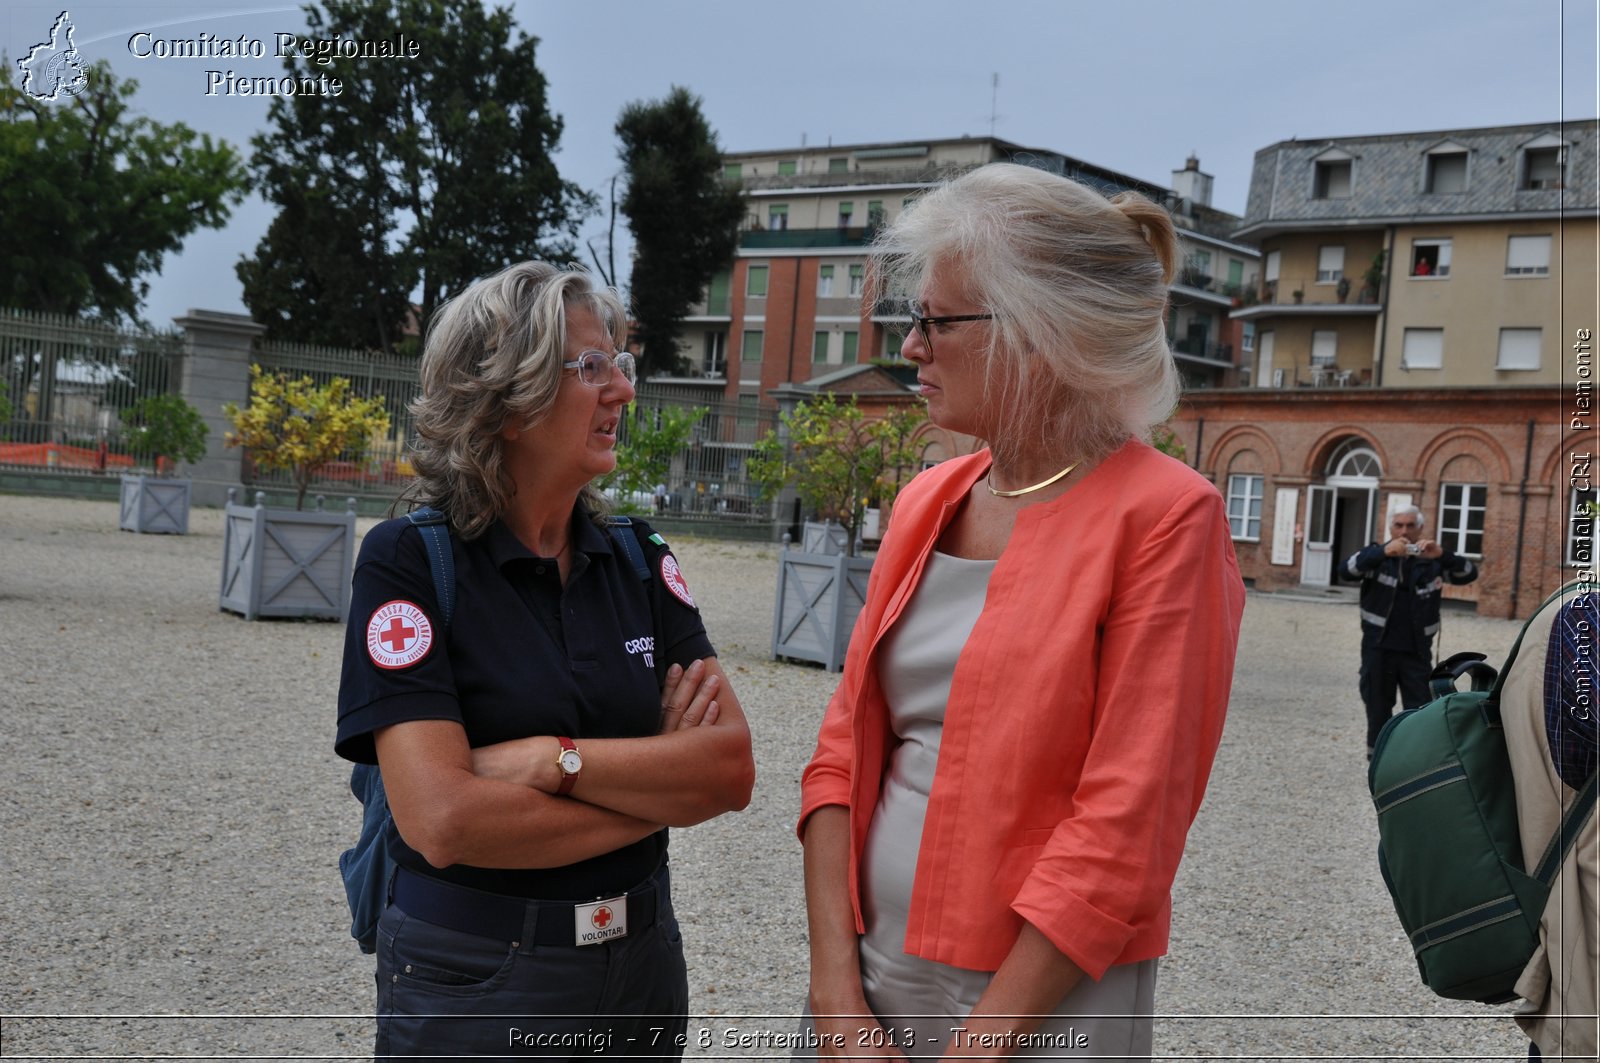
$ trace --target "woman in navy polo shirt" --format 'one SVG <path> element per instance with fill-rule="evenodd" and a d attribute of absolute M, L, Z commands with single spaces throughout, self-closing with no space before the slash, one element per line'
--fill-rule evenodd
<path fill-rule="evenodd" d="M 668 888 L 665 827 L 695 824 L 747 804 L 755 777 L 749 733 L 740 705 L 713 655 L 688 585 L 664 542 L 638 521 L 617 533 L 637 535 L 648 573 L 642 575 L 599 519 L 604 507 L 591 482 L 614 468 L 618 420 L 634 395 L 632 355 L 620 352 L 626 313 L 614 291 L 596 287 L 585 273 L 530 261 L 477 282 L 440 309 L 428 332 L 415 415 L 415 499 L 448 515 L 457 600 L 446 630 L 420 531 L 402 518 L 368 532 L 357 564 L 339 700 L 338 752 L 351 760 L 380 763 L 397 831 L 388 840 L 399 866 L 378 933 L 378 1054 L 680 1055 L 688 1007 L 685 968 Z"/>

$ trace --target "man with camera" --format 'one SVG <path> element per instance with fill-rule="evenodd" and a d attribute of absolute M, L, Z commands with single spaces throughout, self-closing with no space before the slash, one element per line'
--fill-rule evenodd
<path fill-rule="evenodd" d="M 1391 540 L 1372 543 L 1349 557 L 1342 566 L 1348 577 L 1361 579 L 1360 608 L 1362 627 L 1360 690 L 1367 714 L 1367 748 L 1369 759 L 1378 734 L 1392 714 L 1397 688 L 1405 709 L 1416 708 L 1430 700 L 1428 685 L 1434 637 L 1440 628 L 1440 600 L 1443 583 L 1466 584 L 1477 579 L 1478 567 L 1471 561 L 1422 536 L 1424 517 L 1416 506 L 1398 508 L 1391 518 Z"/>

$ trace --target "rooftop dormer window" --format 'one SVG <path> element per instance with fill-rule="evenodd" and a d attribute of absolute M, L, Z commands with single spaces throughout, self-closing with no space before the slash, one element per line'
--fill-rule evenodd
<path fill-rule="evenodd" d="M 1346 198 L 1350 197 L 1352 164 L 1350 160 L 1318 161 L 1315 165 L 1313 198 L 1321 199 Z"/>
<path fill-rule="evenodd" d="M 1445 145 L 1429 151 L 1425 157 L 1425 170 L 1424 191 L 1431 194 L 1449 194 L 1465 192 L 1467 188 L 1468 156 L 1466 149 L 1452 145 Z"/>
<path fill-rule="evenodd" d="M 1523 145 L 1518 172 L 1518 190 L 1538 190 L 1559 189 L 1565 187 L 1566 166 L 1567 158 L 1566 143 L 1553 134 L 1545 134 Z"/>

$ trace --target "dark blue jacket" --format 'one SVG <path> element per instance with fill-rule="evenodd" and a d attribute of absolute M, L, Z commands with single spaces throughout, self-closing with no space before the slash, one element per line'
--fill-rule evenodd
<path fill-rule="evenodd" d="M 1344 571 L 1351 577 L 1361 579 L 1360 606 L 1364 645 L 1375 644 L 1382 637 L 1397 593 L 1415 594 L 1417 601 L 1412 614 L 1427 640 L 1439 630 L 1441 589 L 1445 582 L 1456 585 L 1469 584 L 1478 577 L 1478 568 L 1472 561 L 1445 548 L 1439 559 L 1425 559 L 1419 556 L 1388 557 L 1383 553 L 1386 543 L 1374 542 L 1349 557 L 1343 564 Z"/>

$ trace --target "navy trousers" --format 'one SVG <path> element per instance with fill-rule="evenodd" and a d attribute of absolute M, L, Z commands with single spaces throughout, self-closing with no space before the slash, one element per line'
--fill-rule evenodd
<path fill-rule="evenodd" d="M 390 904 L 379 922 L 377 959 L 378 1019 L 375 1053 L 378 1059 L 407 1056 L 574 1059 L 610 1055 L 681 1059 L 687 1024 L 687 978 L 679 928 L 671 907 L 669 889 L 663 881 L 655 924 L 620 939 L 588 946 L 528 944 L 481 937 L 409 917 L 398 905 Z"/>
<path fill-rule="evenodd" d="M 1428 679 L 1432 666 L 1428 654 L 1407 653 L 1364 645 L 1361 652 L 1360 691 L 1367 717 L 1367 748 L 1370 755 L 1380 731 L 1393 714 L 1397 691 L 1404 709 L 1418 708 L 1430 700 Z"/>

